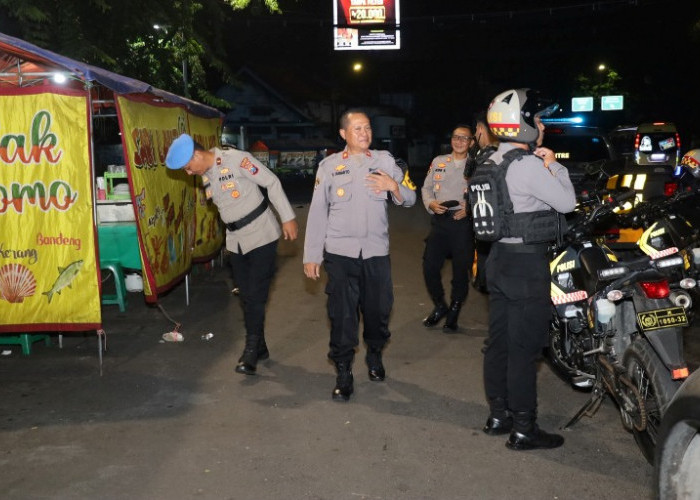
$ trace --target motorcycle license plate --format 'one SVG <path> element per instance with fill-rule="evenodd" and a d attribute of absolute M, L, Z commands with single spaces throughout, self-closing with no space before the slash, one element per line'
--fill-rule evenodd
<path fill-rule="evenodd" d="M 688 326 L 688 320 L 683 307 L 673 307 L 668 308 L 641 312 L 637 314 L 638 323 L 643 332 L 651 331 L 663 328 Z"/>

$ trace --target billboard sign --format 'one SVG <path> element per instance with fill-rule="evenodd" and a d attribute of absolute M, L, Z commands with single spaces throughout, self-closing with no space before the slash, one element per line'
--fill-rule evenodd
<path fill-rule="evenodd" d="M 400 22 L 399 5 L 400 0 L 334 0 L 334 50 L 377 50 L 400 49 L 400 33 L 399 26 Z"/>
<path fill-rule="evenodd" d="M 571 102 L 571 106 L 572 112 L 588 112 L 593 111 L 593 97 L 574 97 Z"/>
<path fill-rule="evenodd" d="M 624 104 L 624 97 L 621 95 L 614 96 L 601 96 L 601 110 L 605 111 L 608 110 L 623 110 Z"/>

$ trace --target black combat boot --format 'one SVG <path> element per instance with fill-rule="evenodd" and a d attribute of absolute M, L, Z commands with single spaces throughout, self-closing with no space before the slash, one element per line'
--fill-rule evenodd
<path fill-rule="evenodd" d="M 433 327 L 446 315 L 448 311 L 448 307 L 443 297 L 434 298 L 435 307 L 431 313 L 423 320 L 423 325 L 427 327 Z"/>
<path fill-rule="evenodd" d="M 385 381 L 385 369 L 382 360 L 382 348 L 368 347 L 365 359 L 368 367 L 369 381 Z"/>
<path fill-rule="evenodd" d="M 452 301 L 446 315 L 446 319 L 443 328 L 443 332 L 448 333 L 452 333 L 456 332 L 459 328 L 457 322 L 459 314 L 463 304 L 463 301 Z"/>
<path fill-rule="evenodd" d="M 546 432 L 541 430 L 536 423 L 536 413 L 531 411 L 524 412 L 513 412 L 513 427 L 506 445 L 509 449 L 514 450 L 548 449 L 560 447 L 564 442 L 564 438 L 560 435 Z"/>
<path fill-rule="evenodd" d="M 490 413 L 486 423 L 482 431 L 488 435 L 503 435 L 511 432 L 513 425 L 513 418 L 507 406 L 507 401 L 502 398 L 494 398 L 489 400 Z"/>
<path fill-rule="evenodd" d="M 246 342 L 244 350 L 235 369 L 236 372 L 248 375 L 255 375 L 256 372 L 257 362 L 260 356 L 261 342 L 261 337 L 257 336 L 246 336 Z M 265 345 L 265 350 L 267 353 L 267 357 L 269 357 L 269 353 Z"/>
<path fill-rule="evenodd" d="M 351 362 L 337 362 L 336 365 L 337 372 L 336 385 L 332 394 L 332 399 L 335 401 L 348 401 L 354 391 L 353 384 L 353 376 L 351 370 Z"/>

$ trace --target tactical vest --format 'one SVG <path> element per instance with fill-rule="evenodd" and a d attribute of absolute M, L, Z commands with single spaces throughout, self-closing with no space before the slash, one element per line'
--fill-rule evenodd
<path fill-rule="evenodd" d="M 562 232 L 562 220 L 557 211 L 551 209 L 532 212 L 515 213 L 506 182 L 506 174 L 511 163 L 530 153 L 518 147 L 505 153 L 499 165 L 489 158 L 480 158 L 473 175 L 469 180 L 468 197 L 476 240 L 491 242 L 497 241 L 505 237 L 521 237 L 526 244 L 550 242 L 559 239 Z"/>

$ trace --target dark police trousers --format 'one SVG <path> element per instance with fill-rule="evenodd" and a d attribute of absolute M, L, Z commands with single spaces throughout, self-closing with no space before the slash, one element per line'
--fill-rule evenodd
<path fill-rule="evenodd" d="M 393 304 L 393 288 L 389 255 L 365 259 L 342 256 L 325 252 L 324 257 L 324 268 L 329 277 L 325 292 L 328 296 L 327 307 L 331 325 L 329 358 L 336 363 L 341 362 L 352 362 L 354 355 L 354 351 L 358 344 L 359 317 L 361 312 L 363 321 L 363 338 L 369 348 L 383 348 L 390 336 L 388 326 L 389 318 Z"/>
<path fill-rule="evenodd" d="M 232 253 L 230 258 L 235 282 L 239 289 L 239 297 L 242 302 L 246 332 L 247 336 L 260 337 L 264 335 L 265 308 L 268 299 L 270 286 L 276 270 L 276 261 L 278 240 L 276 240 L 268 244 L 250 251 L 246 254 Z"/>
<path fill-rule="evenodd" d="M 452 262 L 451 300 L 462 302 L 466 299 L 468 293 L 469 275 L 474 260 L 474 239 L 472 223 L 469 217 L 457 221 L 452 218 L 453 213 L 449 212 L 443 215 L 433 215 L 431 221 L 431 231 L 427 239 L 423 259 L 423 275 L 429 295 L 433 300 L 444 298 L 444 290 L 441 275 L 441 271 L 446 259 L 451 256 Z"/>
<path fill-rule="evenodd" d="M 546 246 L 515 245 L 493 243 L 486 264 L 486 277 L 489 294 L 489 341 L 484 360 L 484 380 L 487 399 L 504 398 L 507 402 L 511 411 L 536 411 L 537 403 L 536 380 L 536 360 L 547 342 L 551 312 L 550 295 L 550 277 Z M 524 253 L 534 248 L 538 251 Z"/>

